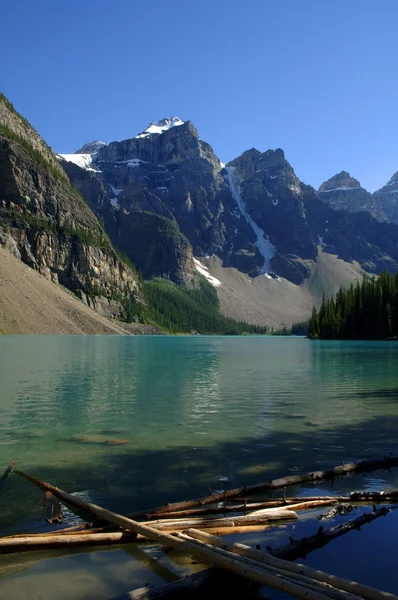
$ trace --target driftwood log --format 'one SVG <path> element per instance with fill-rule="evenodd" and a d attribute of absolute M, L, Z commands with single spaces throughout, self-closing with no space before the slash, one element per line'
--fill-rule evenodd
<path fill-rule="evenodd" d="M 293 475 L 257 484 L 234 489 L 212 494 L 202 498 L 168 504 L 162 507 L 151 509 L 144 513 L 148 515 L 152 513 L 163 514 L 190 509 L 195 507 L 222 502 L 243 496 L 249 497 L 261 493 L 265 493 L 303 483 L 311 483 L 343 476 L 351 473 L 366 472 L 383 468 L 389 468 L 394 465 L 398 465 L 398 456 L 391 456 L 365 460 L 354 463 L 349 463 L 336 466 L 326 470 L 313 471 L 305 474 L 297 475 Z M 133 513 L 130 518 L 139 518 L 143 513 Z"/>
<path fill-rule="evenodd" d="M 68 534 L 58 535 L 38 535 L 12 536 L 0 539 L 0 554 L 28 551 L 61 548 L 69 548 L 83 546 L 89 546 L 131 543 L 136 540 L 136 535 L 127 532 L 115 531 L 117 532 L 99 533 L 83 533 L 79 535 Z"/>
<path fill-rule="evenodd" d="M 297 514 L 292 510 L 280 509 L 267 509 L 244 515 L 231 517 L 217 518 L 211 518 L 183 519 L 150 521 L 150 526 L 160 531 L 165 530 L 182 530 L 191 527 L 211 528 L 220 527 L 235 527 L 245 525 L 261 525 L 265 523 L 284 520 L 293 520 L 297 519 Z"/>
<path fill-rule="evenodd" d="M 306 576 L 361 597 L 367 600 L 396 600 L 397 596 L 386 592 L 382 592 L 374 588 L 356 583 L 303 565 L 290 562 L 252 548 L 246 545 L 238 543 L 232 543 L 225 539 L 215 536 L 210 535 L 200 531 L 192 529 L 184 532 L 191 537 L 206 542 L 215 546 L 235 553 L 285 571 L 296 574 Z"/>
<path fill-rule="evenodd" d="M 238 554 L 240 562 L 255 569 L 261 569 L 273 576 L 278 577 L 284 581 L 288 581 L 293 584 L 298 585 L 317 593 L 338 600 L 358 600 L 358 596 L 350 594 L 334 586 L 329 585 L 323 581 L 319 581 L 305 575 L 288 571 L 282 568 L 277 568 L 254 558 L 250 558 L 242 554 Z M 212 544 L 201 540 L 195 539 L 187 534 L 181 533 L 175 533 L 176 536 L 187 541 L 196 541 L 200 547 L 215 548 Z M 230 558 L 236 557 L 238 553 L 218 547 L 220 554 L 225 557 Z M 393 597 L 389 600 L 398 600 L 398 597 Z"/>
<path fill-rule="evenodd" d="M 319 506 L 324 506 L 336 504 L 340 502 L 350 502 L 349 497 L 335 496 L 318 496 L 316 497 L 301 497 L 285 499 L 283 498 L 254 503 L 245 502 L 245 503 L 227 505 L 223 503 L 216 503 L 214 506 L 198 507 L 190 509 L 164 513 L 151 513 L 149 512 L 135 513 L 135 518 L 139 518 L 151 520 L 164 517 L 169 519 L 174 518 L 192 517 L 206 515 L 215 515 L 244 512 L 244 513 L 251 512 L 258 510 L 273 508 L 290 508 L 294 504 L 300 505 L 305 502 L 319 502 Z M 129 514 L 128 517 L 133 518 L 134 514 Z M 298 507 L 297 510 L 306 509 Z"/>

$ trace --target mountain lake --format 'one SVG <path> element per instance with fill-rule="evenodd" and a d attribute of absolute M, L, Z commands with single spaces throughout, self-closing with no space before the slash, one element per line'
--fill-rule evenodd
<path fill-rule="evenodd" d="M 169 502 L 207 495 L 210 490 L 221 490 L 388 453 L 398 454 L 398 344 L 389 342 L 312 341 L 302 338 L 281 337 L 117 336 L 0 336 L 0 472 L 15 457 L 19 468 L 80 497 L 124 514 Z M 147 569 L 133 545 L 47 551 L 5 555 L 0 559 L 0 596 L 8 600 L 57 598 L 105 600 L 146 584 L 164 583 L 161 571 Z M 398 510 L 340 538 L 307 556 L 308 565 L 397 594 L 396 541 Z M 0 488 L 0 535 L 52 530 L 43 520 L 43 493 L 13 473 Z M 289 495 L 341 494 L 354 490 L 380 490 L 398 486 L 398 467 L 390 471 L 381 471 L 288 490 Z M 313 517 L 326 509 L 300 513 L 299 522 L 240 535 L 239 542 L 275 547 L 316 532 L 320 523 Z M 80 521 L 65 508 L 62 528 Z M 355 509 L 350 518 L 371 510 L 369 506 Z M 343 516 L 328 521 L 326 528 L 344 521 Z M 177 556 L 174 561 L 181 566 L 192 560 Z"/>

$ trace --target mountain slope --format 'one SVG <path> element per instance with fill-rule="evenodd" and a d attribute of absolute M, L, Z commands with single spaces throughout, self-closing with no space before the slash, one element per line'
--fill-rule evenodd
<path fill-rule="evenodd" d="M 10 249 L 15 256 L 50 279 L 67 287 L 88 304 L 105 315 L 123 316 L 125 302 L 134 303 L 140 299 L 139 282 L 136 273 L 120 260 L 102 226 L 84 201 L 74 189 L 54 154 L 24 118 L 20 116 L 2 94 L 0 100 L 0 245 Z"/>
<path fill-rule="evenodd" d="M 363 272 L 358 265 L 351 265 L 333 255 L 326 253 L 319 249 L 317 260 L 313 265 L 308 279 L 300 286 L 280 277 L 258 277 L 252 278 L 234 268 L 224 268 L 219 258 L 215 256 L 200 260 L 207 268 L 209 273 L 221 283 L 216 287 L 223 314 L 237 320 L 243 320 L 260 325 L 267 323 L 269 328 L 279 329 L 285 326 L 290 327 L 293 323 L 308 319 L 313 305 L 320 306 L 323 292 L 328 296 L 336 293 L 341 286 L 347 286 L 352 282 L 362 279 Z"/>
<path fill-rule="evenodd" d="M 0 249 L 0 333 L 49 334 L 122 334 L 126 333 L 121 327 L 91 309 L 66 290 L 50 281 L 28 266 L 4 249 Z"/>

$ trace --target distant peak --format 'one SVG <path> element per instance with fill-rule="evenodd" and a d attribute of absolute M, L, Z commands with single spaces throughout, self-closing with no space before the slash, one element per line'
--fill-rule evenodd
<path fill-rule="evenodd" d="M 391 178 L 386 185 L 389 186 L 393 185 L 397 185 L 398 183 L 398 172 L 396 172 Z"/>
<path fill-rule="evenodd" d="M 106 143 L 99 140 L 95 140 L 95 141 L 90 142 L 83 145 L 80 149 L 75 152 L 75 154 L 94 154 L 101 148 L 107 145 Z"/>
<path fill-rule="evenodd" d="M 323 183 L 319 188 L 318 192 L 327 192 L 337 190 L 343 190 L 356 189 L 361 187 L 360 182 L 354 178 L 346 171 L 342 171 L 335 175 L 328 180 Z"/>
<path fill-rule="evenodd" d="M 136 138 L 141 138 L 146 137 L 152 134 L 160 134 L 174 127 L 179 126 L 184 124 L 184 121 L 175 116 L 171 116 L 173 117 L 168 117 L 164 118 L 157 122 L 152 122 L 143 132 L 136 136 Z"/>

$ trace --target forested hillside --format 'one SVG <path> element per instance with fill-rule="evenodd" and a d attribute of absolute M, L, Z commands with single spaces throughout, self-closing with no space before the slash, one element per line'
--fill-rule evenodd
<path fill-rule="evenodd" d="M 319 311 L 314 307 L 310 321 L 309 332 L 309 338 L 336 339 L 390 339 L 398 337 L 398 273 L 394 276 L 384 271 L 377 279 L 365 277 L 362 282 L 345 289 L 341 288 L 336 296 L 323 301 Z"/>
<path fill-rule="evenodd" d="M 225 317 L 220 313 L 218 296 L 216 290 L 201 276 L 199 288 L 193 289 L 188 289 L 178 286 L 167 280 L 157 279 L 145 283 L 144 289 L 148 308 L 144 320 L 155 323 L 170 333 L 190 333 L 194 331 L 203 334 L 213 334 L 236 335 L 247 333 L 254 334 L 263 334 L 267 333 L 267 328 L 238 321 Z"/>

